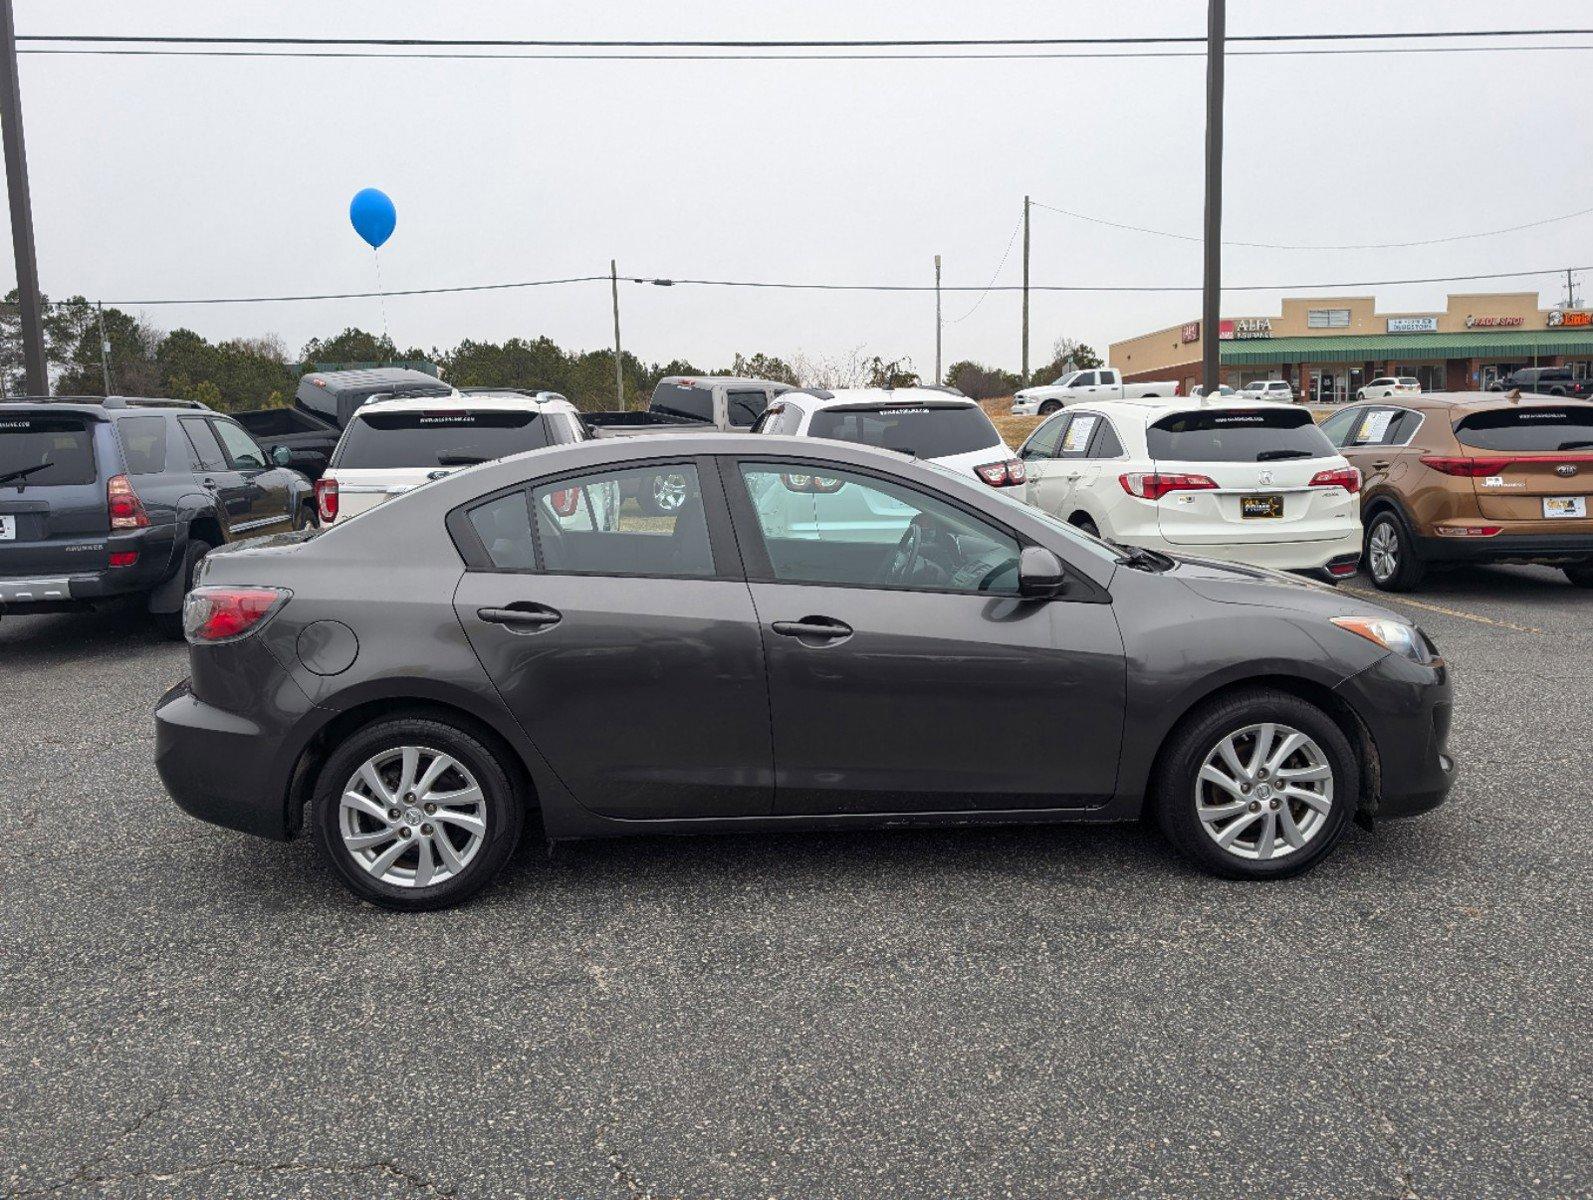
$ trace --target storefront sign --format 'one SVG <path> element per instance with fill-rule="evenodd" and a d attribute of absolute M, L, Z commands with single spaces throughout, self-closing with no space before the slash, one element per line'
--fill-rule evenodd
<path fill-rule="evenodd" d="M 1593 312 L 1580 311 L 1551 310 L 1547 316 L 1547 323 L 1550 328 L 1569 327 L 1584 327 L 1593 326 Z"/>
<path fill-rule="evenodd" d="M 1200 322 L 1196 321 L 1187 323 L 1181 327 L 1181 343 L 1186 344 L 1198 341 L 1200 337 Z"/>
<path fill-rule="evenodd" d="M 1524 325 L 1524 316 L 1474 316 L 1468 314 L 1464 321 L 1467 328 L 1482 327 L 1520 327 Z"/>
<path fill-rule="evenodd" d="M 1219 340 L 1269 338 L 1273 336 L 1270 319 L 1265 317 L 1257 318 L 1229 319 L 1220 321 Z"/>
<path fill-rule="evenodd" d="M 1434 316 L 1421 316 L 1417 317 L 1387 317 L 1387 333 L 1397 333 L 1436 332 L 1438 328 L 1438 318 Z"/>

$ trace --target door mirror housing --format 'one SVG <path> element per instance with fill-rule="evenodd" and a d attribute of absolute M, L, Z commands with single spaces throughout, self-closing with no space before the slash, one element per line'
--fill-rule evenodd
<path fill-rule="evenodd" d="M 1023 548 L 1020 553 L 1019 566 L 1019 595 L 1028 598 L 1046 598 L 1056 595 L 1063 589 L 1065 582 L 1065 572 L 1062 562 L 1054 552 L 1042 546 L 1032 545 Z"/>

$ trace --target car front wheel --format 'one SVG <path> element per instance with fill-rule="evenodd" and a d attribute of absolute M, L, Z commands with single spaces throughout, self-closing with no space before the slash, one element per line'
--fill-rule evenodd
<path fill-rule="evenodd" d="M 1042 416 L 1046 416 L 1059 412 L 1062 406 L 1059 401 L 1050 400 L 1041 404 L 1038 410 L 1038 415 Z"/>
<path fill-rule="evenodd" d="M 1343 836 L 1359 802 L 1360 763 L 1346 736 L 1333 720 L 1317 706 L 1289 693 L 1257 688 L 1218 699 L 1197 712 L 1177 729 L 1161 757 L 1154 785 L 1158 819 L 1168 839 L 1186 857 L 1215 874 L 1236 879 L 1267 879 L 1297 875 L 1313 867 Z"/>
<path fill-rule="evenodd" d="M 523 827 L 523 805 L 512 787 L 506 764 L 472 732 L 428 715 L 382 720 L 357 731 L 332 753 L 318 776 L 313 818 L 318 841 L 345 885 L 361 898 L 390 909 L 417 911 L 450 907 L 471 897 L 489 883 L 511 855 Z"/>

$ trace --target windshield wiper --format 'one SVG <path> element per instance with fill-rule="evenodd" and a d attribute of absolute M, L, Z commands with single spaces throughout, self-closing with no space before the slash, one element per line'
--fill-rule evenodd
<path fill-rule="evenodd" d="M 0 476 L 0 485 L 25 478 L 33 474 L 46 469 L 55 464 L 49 463 L 44 463 L 18 469 Z"/>
<path fill-rule="evenodd" d="M 1295 449 L 1260 451 L 1256 456 L 1255 461 L 1260 462 L 1288 459 L 1309 458 L 1315 457 L 1313 452 Z"/>
<path fill-rule="evenodd" d="M 470 466 L 492 461 L 487 456 L 477 455 L 464 452 L 447 451 L 437 454 L 438 466 Z"/>
<path fill-rule="evenodd" d="M 1126 565 L 1139 569 L 1147 569 L 1157 572 L 1168 570 L 1174 565 L 1174 560 L 1157 552 L 1141 547 L 1131 546 L 1104 538 L 1100 540 L 1120 554 Z"/>

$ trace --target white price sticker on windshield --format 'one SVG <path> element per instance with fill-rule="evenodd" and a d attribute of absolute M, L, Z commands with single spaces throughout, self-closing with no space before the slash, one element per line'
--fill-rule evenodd
<path fill-rule="evenodd" d="M 1357 444 L 1380 442 L 1385 438 L 1395 413 L 1391 410 L 1379 410 L 1368 415 L 1363 421 L 1355 437 Z"/>
<path fill-rule="evenodd" d="M 0 540 L 16 540 L 16 517 L 9 515 L 0 514 Z"/>
<path fill-rule="evenodd" d="M 1065 435 L 1062 448 L 1064 452 L 1081 452 L 1088 446 L 1091 436 L 1099 418 L 1093 415 L 1078 415 L 1070 423 Z"/>

